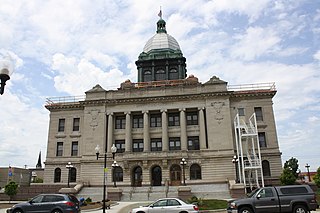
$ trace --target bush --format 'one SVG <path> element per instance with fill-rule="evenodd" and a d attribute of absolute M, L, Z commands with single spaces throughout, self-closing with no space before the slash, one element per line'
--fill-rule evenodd
<path fill-rule="evenodd" d="M 5 194 L 9 196 L 10 201 L 11 201 L 13 196 L 17 194 L 18 188 L 18 184 L 13 181 L 9 182 L 5 187 Z"/>

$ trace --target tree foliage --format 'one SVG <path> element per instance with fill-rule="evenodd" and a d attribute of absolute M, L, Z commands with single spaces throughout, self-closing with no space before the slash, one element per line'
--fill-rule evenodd
<path fill-rule="evenodd" d="M 294 175 L 290 169 L 291 168 L 284 168 L 282 173 L 280 177 L 280 181 L 282 185 L 291 185 L 295 184 L 297 178 Z"/>
<path fill-rule="evenodd" d="M 320 188 L 320 166 L 317 170 L 317 172 L 313 179 L 317 186 L 318 187 Z"/>
<path fill-rule="evenodd" d="M 16 182 L 12 181 L 10 181 L 5 187 L 5 194 L 9 196 L 10 198 L 10 202 L 12 198 L 12 197 L 17 194 L 18 188 L 18 184 Z"/>
<path fill-rule="evenodd" d="M 299 173 L 298 171 L 299 167 L 298 161 L 297 159 L 292 157 L 293 158 L 291 158 L 285 162 L 284 167 L 284 169 L 289 169 L 289 170 L 293 175 L 296 179 L 298 179 Z"/>

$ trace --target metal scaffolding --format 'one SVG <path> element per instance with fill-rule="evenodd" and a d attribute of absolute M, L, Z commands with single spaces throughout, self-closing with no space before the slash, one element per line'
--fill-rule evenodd
<path fill-rule="evenodd" d="M 245 117 L 238 114 L 236 116 L 234 119 L 234 126 L 236 142 L 236 154 L 238 162 L 237 166 L 239 179 L 240 183 L 243 183 L 246 189 L 252 190 L 255 188 L 260 188 L 259 176 L 260 178 L 262 187 L 264 187 L 264 182 L 262 166 L 261 156 L 257 126 L 256 116 L 254 112 L 249 119 L 247 124 L 245 121 Z"/>

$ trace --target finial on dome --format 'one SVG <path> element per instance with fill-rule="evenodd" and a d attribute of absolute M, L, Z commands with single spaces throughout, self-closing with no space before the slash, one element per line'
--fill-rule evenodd
<path fill-rule="evenodd" d="M 158 22 L 157 23 L 157 31 L 155 32 L 160 33 L 167 33 L 166 28 L 166 23 L 162 18 L 162 11 L 160 6 L 160 13 L 159 11 L 158 15 L 160 18 Z"/>

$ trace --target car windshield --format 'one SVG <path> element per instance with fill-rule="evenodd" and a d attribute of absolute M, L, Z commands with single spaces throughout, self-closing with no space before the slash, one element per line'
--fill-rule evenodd
<path fill-rule="evenodd" d="M 249 198 L 250 198 L 254 196 L 257 192 L 259 189 L 260 188 L 258 188 L 254 190 L 246 196 L 248 197 Z"/>

